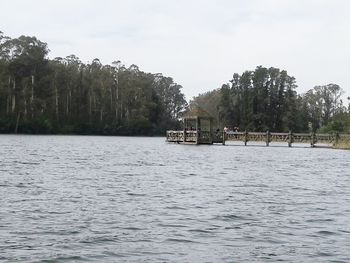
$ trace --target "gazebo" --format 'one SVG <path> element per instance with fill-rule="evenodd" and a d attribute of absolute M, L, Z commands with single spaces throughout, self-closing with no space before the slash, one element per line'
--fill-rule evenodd
<path fill-rule="evenodd" d="M 211 117 L 209 113 L 202 109 L 198 107 L 185 112 L 183 119 L 183 143 L 208 144 L 213 144 L 213 117 Z"/>

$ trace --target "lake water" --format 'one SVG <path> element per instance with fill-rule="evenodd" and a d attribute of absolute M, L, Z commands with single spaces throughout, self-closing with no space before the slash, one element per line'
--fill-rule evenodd
<path fill-rule="evenodd" d="M 2 135 L 0 139 L 0 262 L 233 262 L 350 262 L 350 151 L 301 147 L 288 148 L 284 145 L 272 143 L 270 147 L 229 145 L 199 146 L 167 144 L 164 138 L 69 136 L 18 136 Z"/>

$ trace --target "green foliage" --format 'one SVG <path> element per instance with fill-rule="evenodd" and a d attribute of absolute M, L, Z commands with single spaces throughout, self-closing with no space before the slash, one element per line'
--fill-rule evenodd
<path fill-rule="evenodd" d="M 289 76 L 286 71 L 275 68 L 267 68 L 260 66 L 254 71 L 246 71 L 241 75 L 235 73 L 232 80 L 228 84 L 224 84 L 221 89 L 221 94 L 220 101 L 216 104 L 219 111 L 218 122 L 228 126 L 254 131 L 265 131 L 269 129 L 272 131 L 277 131 L 300 130 L 300 126 L 306 126 L 303 124 L 297 125 L 297 119 L 301 117 L 295 114 L 298 105 L 298 97 L 295 91 L 296 86 L 294 78 Z M 305 120 L 299 120 L 300 123 Z"/>
<path fill-rule="evenodd" d="M 332 132 L 334 131 L 345 132 L 349 131 L 343 114 L 347 110 L 343 106 L 340 98 L 343 93 L 342 89 L 336 84 L 330 84 L 322 86 L 317 86 L 313 89 L 302 95 L 298 95 L 295 90 L 297 86 L 294 77 L 289 76 L 285 70 L 281 70 L 277 68 L 267 68 L 260 66 L 253 71 L 245 71 L 240 75 L 235 73 L 231 81 L 223 85 L 220 90 L 215 90 L 198 96 L 191 101 L 191 106 L 200 106 L 209 112 L 215 118 L 220 126 L 238 127 L 242 130 L 257 131 L 267 131 L 265 130 L 284 132 L 291 130 L 295 132 L 310 132 L 310 126 L 313 131 Z"/>
<path fill-rule="evenodd" d="M 40 117 L 30 120 L 26 120 L 19 123 L 18 130 L 19 133 L 40 134 L 51 134 L 52 132 L 52 125 L 50 120 L 46 118 L 42 117 Z"/>
<path fill-rule="evenodd" d="M 334 133 L 338 132 L 342 133 L 346 131 L 346 125 L 344 121 L 332 121 L 327 124 L 327 125 L 320 128 L 319 132 L 322 133 Z"/>
<path fill-rule="evenodd" d="M 189 107 L 194 109 L 199 107 L 203 109 L 211 115 L 214 119 L 215 120 L 214 127 L 223 127 L 224 124 L 220 123 L 220 110 L 218 106 L 219 105 L 223 95 L 220 89 L 218 89 L 202 94 L 200 94 L 192 100 L 191 99 Z"/>
<path fill-rule="evenodd" d="M 103 65 L 98 59 L 94 59 L 90 64 L 84 64 L 75 55 L 49 60 L 46 57 L 49 51 L 47 45 L 34 37 L 22 36 L 13 40 L 0 33 L 0 132 L 6 133 L 14 132 L 18 124 L 18 132 L 24 133 L 105 134 L 121 134 L 130 135 L 163 133 L 166 129 L 178 127 L 180 113 L 185 109 L 186 101 L 181 91 L 182 87 L 173 81 L 173 79 L 162 75 L 142 72 L 135 64 L 127 68 L 119 61 L 114 62 L 110 65 Z"/>
<path fill-rule="evenodd" d="M 350 114 L 348 113 L 339 113 L 331 118 L 327 125 L 321 127 L 319 130 L 320 133 L 350 133 Z"/>
<path fill-rule="evenodd" d="M 14 119 L 8 118 L 0 118 L 0 133 L 6 134 L 7 133 L 13 133 L 15 129 L 16 124 Z"/>
<path fill-rule="evenodd" d="M 97 58 L 88 64 L 84 64 L 74 55 L 50 60 L 46 57 L 49 51 L 47 45 L 34 37 L 22 36 L 12 39 L 0 32 L 0 133 L 11 133 L 15 132 L 41 134 L 57 133 L 70 134 L 139 135 L 163 134 L 168 129 L 176 129 L 181 127 L 179 119 L 187 104 L 182 91 L 182 87 L 171 78 L 162 75 L 143 72 L 135 65 L 127 67 L 117 60 L 110 65 L 103 65 Z M 246 71 L 241 74 L 235 73 L 229 83 L 224 84 L 221 88 L 199 95 L 190 102 L 190 107 L 200 106 L 212 115 L 217 121 L 216 126 L 234 126 L 251 131 L 290 131 L 299 132 L 303 131 L 336 132 L 350 132 L 349 108 L 344 107 L 341 98 L 343 91 L 337 84 L 317 86 L 300 96 L 296 92 L 296 80 L 284 70 L 259 66 L 253 71 Z"/>
<path fill-rule="evenodd" d="M 343 102 L 340 98 L 344 91 L 338 85 L 334 84 L 329 84 L 327 85 L 314 87 L 314 89 L 310 90 L 305 94 L 303 96 L 304 109 L 307 113 L 309 121 L 312 125 L 314 132 L 324 126 L 323 130 L 330 129 L 331 126 L 336 124 L 331 124 L 328 126 L 329 122 L 341 115 L 342 113 L 346 112 L 346 108 L 343 106 Z M 340 127 L 337 128 L 340 129 Z"/>

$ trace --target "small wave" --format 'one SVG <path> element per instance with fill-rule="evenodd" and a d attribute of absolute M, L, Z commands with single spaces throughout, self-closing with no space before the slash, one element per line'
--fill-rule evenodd
<path fill-rule="evenodd" d="M 328 222 L 332 222 L 336 220 L 333 219 L 309 219 L 305 221 L 308 222 L 313 223 Z"/>
<path fill-rule="evenodd" d="M 121 229 L 128 230 L 137 231 L 146 230 L 144 228 L 134 227 L 124 227 Z"/>
<path fill-rule="evenodd" d="M 159 226 L 164 227 L 168 227 L 179 228 L 183 228 L 188 227 L 186 225 L 178 224 L 164 224 L 160 223 L 162 224 L 158 224 Z"/>
<path fill-rule="evenodd" d="M 320 251 L 317 253 L 317 256 L 326 257 L 335 256 L 333 255 L 335 254 L 326 252 Z"/>
<path fill-rule="evenodd" d="M 317 234 L 324 235 L 337 235 L 337 233 L 332 231 L 320 230 L 322 231 L 318 231 Z"/>
<path fill-rule="evenodd" d="M 15 185 L 15 187 L 20 188 L 27 188 L 31 186 L 31 184 L 30 184 L 19 183 Z"/>
<path fill-rule="evenodd" d="M 38 162 L 30 162 L 18 161 L 14 161 L 14 163 L 26 165 L 40 165 L 40 163 Z"/>
<path fill-rule="evenodd" d="M 213 218 L 213 219 L 225 221 L 240 220 L 250 220 L 247 218 L 239 215 L 229 214 L 230 215 L 217 216 Z"/>
<path fill-rule="evenodd" d="M 225 227 L 224 229 L 228 230 L 235 229 L 242 229 L 242 227 L 238 226 L 234 226 L 230 227 Z"/>
<path fill-rule="evenodd" d="M 168 252 L 162 252 L 164 251 L 160 252 L 148 251 L 143 251 L 142 254 L 145 255 L 174 255 L 174 253 Z M 165 260 L 164 262 L 166 262 Z"/>
<path fill-rule="evenodd" d="M 142 161 L 138 161 L 140 162 L 134 163 L 130 166 L 140 166 L 145 167 L 145 166 L 147 167 L 158 166 L 156 167 L 161 166 L 166 166 L 166 164 L 160 163 L 148 162 Z"/>
<path fill-rule="evenodd" d="M 58 256 L 60 257 L 56 257 L 51 259 L 47 259 L 39 261 L 39 262 L 46 263 L 52 263 L 70 261 L 86 261 L 86 258 L 84 258 L 80 256 Z"/>
<path fill-rule="evenodd" d="M 48 211 L 48 214 L 58 215 L 69 214 L 73 212 L 69 211 Z"/>
<path fill-rule="evenodd" d="M 184 243 L 199 243 L 201 242 L 185 239 L 169 238 L 165 240 L 165 242 L 169 242 Z"/>
<path fill-rule="evenodd" d="M 212 231 L 203 229 L 191 229 L 187 231 L 189 231 L 189 232 L 204 233 L 212 233 Z"/>
<path fill-rule="evenodd" d="M 94 244 L 103 243 L 114 242 L 118 240 L 118 237 L 110 236 L 102 236 L 98 237 L 94 236 L 95 237 L 91 237 L 84 240 L 81 240 L 80 243 L 87 244 Z"/>
<path fill-rule="evenodd" d="M 188 209 L 178 206 L 167 206 L 166 209 L 182 210 L 186 210 Z"/>
<path fill-rule="evenodd" d="M 12 244 L 14 245 L 10 245 L 5 248 L 7 248 L 11 250 L 21 249 L 22 250 L 35 250 L 36 248 L 30 245 L 24 245 L 16 244 Z"/>
<path fill-rule="evenodd" d="M 108 256 L 121 258 L 130 257 L 130 254 L 128 253 L 116 253 L 109 251 L 105 251 L 103 254 Z"/>
<path fill-rule="evenodd" d="M 137 193 L 133 193 L 129 192 L 128 194 L 127 192 L 127 195 L 132 196 L 146 196 L 146 194 Z"/>

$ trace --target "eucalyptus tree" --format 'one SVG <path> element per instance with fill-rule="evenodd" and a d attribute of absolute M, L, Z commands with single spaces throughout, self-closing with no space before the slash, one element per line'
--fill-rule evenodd
<path fill-rule="evenodd" d="M 187 105 L 184 94 L 181 92 L 182 86 L 174 82 L 174 80 L 170 77 L 166 77 L 161 74 L 153 74 L 153 83 L 157 97 L 159 101 L 161 111 L 160 115 L 161 123 L 162 121 L 162 126 L 167 127 L 176 126 L 178 120 L 181 116 L 181 114 L 185 109 Z"/>
<path fill-rule="evenodd" d="M 214 124 L 216 128 L 223 128 L 224 123 L 221 123 L 221 121 L 224 117 L 220 114 L 224 114 L 224 113 L 220 111 L 220 103 L 224 102 L 223 101 L 222 98 L 223 94 L 221 90 L 222 89 L 214 89 L 216 90 L 209 91 L 202 94 L 200 94 L 192 99 L 189 103 L 189 108 L 193 108 L 200 107 L 210 114 L 209 115 L 213 117 L 214 119 Z"/>
<path fill-rule="evenodd" d="M 313 87 L 320 101 L 320 105 L 322 110 L 322 125 L 327 125 L 331 117 L 338 113 L 342 112 L 343 108 L 342 105 L 341 96 L 342 96 L 344 92 L 340 87 L 339 85 L 334 84 L 330 84 L 326 85 Z"/>
<path fill-rule="evenodd" d="M 297 109 L 297 95 L 295 91 L 296 86 L 294 78 L 288 75 L 286 71 L 275 68 L 267 68 L 259 66 L 253 71 L 246 71 L 241 75 L 235 73 L 229 84 L 224 84 L 221 89 L 221 100 L 218 106 L 220 110 L 221 121 L 231 126 L 237 126 L 243 129 L 260 131 L 269 130 L 285 131 L 297 128 L 295 113 Z"/>
<path fill-rule="evenodd" d="M 147 134 L 163 132 L 167 128 L 174 127 L 179 124 L 178 120 L 187 103 L 182 92 L 182 86 L 176 83 L 172 78 L 161 75 L 143 72 L 135 65 L 126 68 L 118 59 L 110 65 L 103 65 L 99 59 L 94 59 L 91 63 L 83 64 L 76 55 L 70 55 L 64 58 L 47 59 L 48 49 L 47 44 L 34 37 L 23 36 L 12 39 L 0 32 L 0 132 L 13 132 L 14 130 L 22 132 L 46 132 L 114 134 Z"/>

